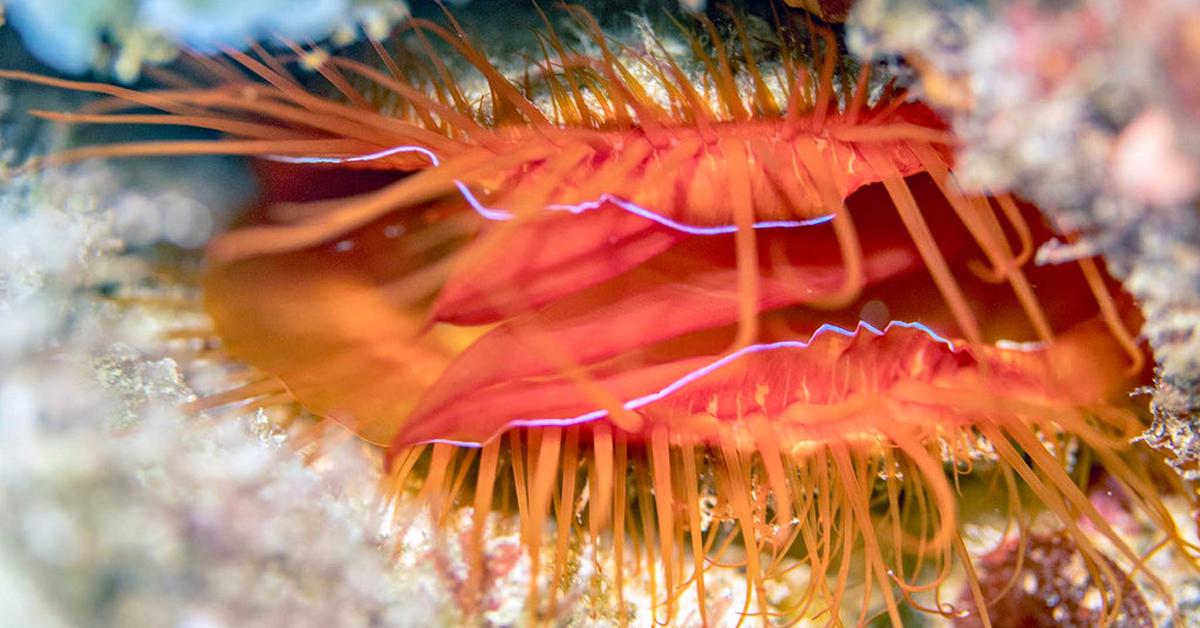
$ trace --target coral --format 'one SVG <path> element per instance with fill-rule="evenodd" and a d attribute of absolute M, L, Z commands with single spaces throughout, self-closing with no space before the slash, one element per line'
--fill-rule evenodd
<path fill-rule="evenodd" d="M 139 180 L 100 162 L 78 167 L 8 177 L 0 196 L 0 406 L 0 507 L 6 514 L 0 522 L 0 625 L 83 626 L 329 626 L 406 626 L 453 620 L 438 609 L 451 608 L 434 574 L 411 563 L 399 571 L 390 563 L 370 484 L 379 460 L 355 445 L 329 449 L 319 465 L 308 465 L 286 448 L 289 436 L 260 413 L 206 420 L 181 415 L 177 406 L 194 396 L 173 360 L 161 357 L 161 332 L 190 322 L 185 314 L 155 305 L 117 305 L 115 297 L 137 297 L 158 282 L 152 247 L 130 247 L 119 209 L 133 195 L 158 208 L 181 196 L 219 216 L 239 195 L 203 197 L 198 180 L 143 169 Z M 6 117 L 2 137 L 34 138 L 35 151 L 61 146 L 61 135 L 46 125 L 30 131 Z M 207 158 L 189 164 L 203 171 L 233 174 Z M 29 92 L 13 94 L 5 87 L 5 101 L 32 105 Z M 216 382 L 223 376 L 216 367 L 207 379 Z"/>
<path fill-rule="evenodd" d="M 978 567 L 983 575 L 981 584 L 985 599 L 999 599 L 992 609 L 996 617 L 1004 617 L 1009 625 L 1079 627 L 1098 625 L 1104 610 L 1104 596 L 1110 596 L 1106 603 L 1112 605 L 1117 603 L 1110 592 L 1097 587 L 1086 570 L 1084 558 L 1064 535 L 1034 537 L 1023 545 L 1013 540 L 1007 541 L 982 559 Z M 1121 573 L 1125 585 L 1121 587 L 1117 619 L 1120 625 L 1146 627 L 1153 625 L 1152 617 L 1144 599 L 1127 574 Z M 972 616 L 955 623 L 964 628 L 982 625 L 977 617 Z M 1116 564 L 1109 561 L 1110 567 L 1119 569 Z"/>

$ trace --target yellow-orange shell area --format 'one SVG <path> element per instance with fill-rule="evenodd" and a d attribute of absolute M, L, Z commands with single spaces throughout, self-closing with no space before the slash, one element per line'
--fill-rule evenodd
<path fill-rule="evenodd" d="M 953 139 L 933 113 L 888 87 L 871 97 L 870 71 L 848 72 L 829 33 L 790 39 L 769 66 L 753 57 L 751 41 L 735 15 L 731 46 L 703 19 L 711 49 L 685 29 L 700 71 L 688 71 L 662 47 L 633 50 L 610 41 L 586 12 L 569 10 L 600 54 L 587 57 L 546 30 L 546 59 L 521 82 L 504 77 L 462 33 L 414 19 L 419 40 L 431 34 L 454 48 L 488 85 L 482 98 L 469 97 L 437 54 L 413 59 L 377 48 L 387 72 L 337 57 L 316 66 L 344 98 L 311 95 L 273 55 L 230 52 L 230 59 L 262 80 L 250 82 L 222 62 L 207 60 L 214 83 L 146 93 L 0 71 L 1 76 L 108 94 L 87 112 L 40 116 L 94 123 L 186 124 L 223 131 L 227 138 L 204 142 L 148 142 L 77 149 L 50 159 L 222 152 L 262 156 L 267 180 L 284 170 L 295 188 L 338 166 L 409 173 L 373 191 L 315 201 L 269 203 L 259 221 L 213 240 L 203 298 L 227 352 L 263 374 L 245 386 L 197 404 L 291 399 L 389 449 L 389 488 L 397 506 L 425 506 L 436 524 L 458 506 L 472 507 L 465 581 L 456 589 L 468 614 L 487 607 L 489 512 L 515 514 L 531 566 L 527 607 L 534 618 L 555 618 L 561 589 L 571 589 L 585 547 L 610 595 L 593 610 L 624 622 L 626 585 L 636 579 L 658 619 L 674 620 L 685 595 L 694 597 L 701 622 L 719 619 L 706 572 L 740 568 L 748 594 L 732 613 L 861 623 L 881 613 L 900 626 L 903 608 L 992 622 L 961 532 L 960 466 L 987 465 L 988 491 L 1010 533 L 1022 540 L 1040 512 L 1075 545 L 1100 596 L 1103 621 L 1119 621 L 1126 579 L 1136 575 L 1167 601 L 1171 594 L 1141 566 L 1143 556 L 1090 502 L 1085 478 L 1094 470 L 1109 476 L 1190 567 L 1195 561 L 1159 497 L 1172 478 L 1152 453 L 1129 443 L 1142 429 L 1142 412 L 1126 396 L 1145 376 L 1134 307 L 1091 259 L 1042 268 L 1031 263 L 1035 249 L 1055 237 L 1035 210 L 1007 194 L 966 194 L 951 175 Z M 964 582 L 970 605 L 948 609 L 943 584 Z M 1073 465 L 1067 455 L 1077 444 L 1092 464 Z M 787 595 L 767 595 L 771 581 L 789 581 Z M 133 104 L 163 113 L 124 113 Z"/>

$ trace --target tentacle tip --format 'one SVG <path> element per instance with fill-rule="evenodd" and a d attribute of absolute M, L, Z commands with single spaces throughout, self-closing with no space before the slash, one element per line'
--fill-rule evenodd
<path fill-rule="evenodd" d="M 6 178 L 15 178 L 30 175 L 42 170 L 47 167 L 48 160 L 44 157 L 35 155 L 28 158 L 20 165 L 12 169 L 5 173 Z"/>
<path fill-rule="evenodd" d="M 230 264 L 239 260 L 246 256 L 232 234 L 217 236 L 210 240 L 205 250 L 205 258 L 210 268 Z"/>

